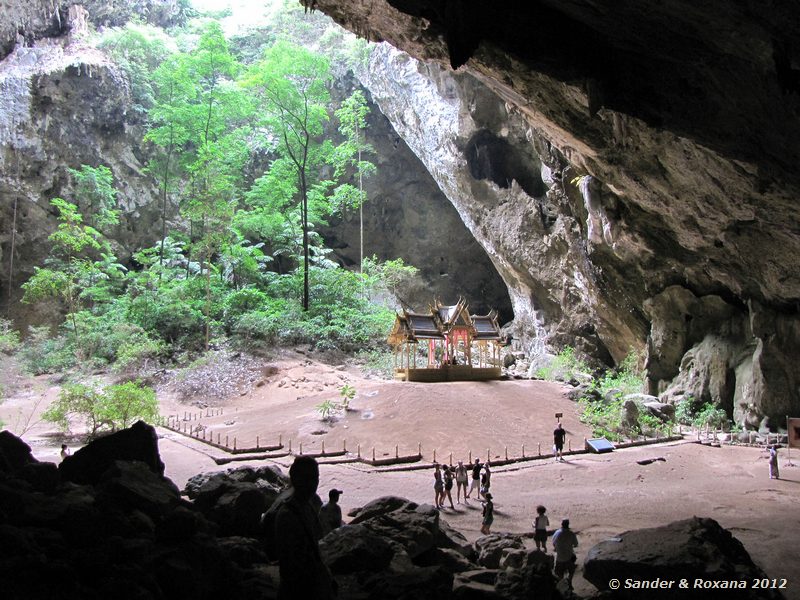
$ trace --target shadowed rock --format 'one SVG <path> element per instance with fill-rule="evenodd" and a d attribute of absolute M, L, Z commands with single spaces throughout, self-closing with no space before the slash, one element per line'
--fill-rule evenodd
<path fill-rule="evenodd" d="M 595 545 L 589 552 L 584 563 L 584 577 L 599 589 L 606 590 L 610 579 L 646 581 L 687 579 L 690 589 L 680 589 L 680 598 L 692 599 L 709 598 L 714 590 L 694 588 L 695 580 L 726 582 L 746 581 L 748 589 L 753 580 L 767 577 L 755 564 L 741 543 L 713 519 L 694 517 L 661 527 L 629 531 Z M 748 599 L 779 599 L 783 596 L 775 590 L 724 589 L 724 598 Z M 642 589 L 626 589 L 624 585 L 612 596 L 618 598 L 642 598 Z M 674 590 L 657 590 L 647 589 L 647 597 L 677 597 Z"/>
<path fill-rule="evenodd" d="M 165 466 L 160 458 L 156 433 L 153 427 L 140 420 L 129 428 L 95 440 L 64 459 L 58 467 L 63 480 L 81 484 L 94 484 L 99 482 L 103 473 L 117 461 L 141 461 L 155 474 L 163 476 Z"/>

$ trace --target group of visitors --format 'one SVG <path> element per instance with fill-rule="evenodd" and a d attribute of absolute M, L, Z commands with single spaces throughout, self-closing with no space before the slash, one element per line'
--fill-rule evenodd
<path fill-rule="evenodd" d="M 444 508 L 445 498 L 449 501 L 451 509 L 455 509 L 451 492 L 454 481 L 457 489 L 457 503 L 461 504 L 462 493 L 466 505 L 472 493 L 476 492 L 478 498 L 484 498 L 491 488 L 491 467 L 488 461 L 483 465 L 477 457 L 471 468 L 472 485 L 467 491 L 467 484 L 469 471 L 462 461 L 458 461 L 457 466 L 434 464 L 434 506 L 438 509 Z"/>

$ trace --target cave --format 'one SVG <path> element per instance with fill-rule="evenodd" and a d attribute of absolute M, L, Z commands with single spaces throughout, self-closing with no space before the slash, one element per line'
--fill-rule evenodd
<path fill-rule="evenodd" d="M 519 151 L 507 141 L 494 135 L 490 131 L 482 130 L 474 134 L 469 140 L 464 151 L 469 167 L 470 174 L 476 179 L 481 180 L 488 179 L 502 188 L 509 188 L 513 181 L 517 182 L 530 197 L 538 197 L 543 196 L 547 189 L 542 181 L 535 162 L 520 156 Z"/>
<path fill-rule="evenodd" d="M 634 350 L 642 352 L 647 398 L 665 405 L 707 404 L 725 412 L 746 439 L 786 434 L 786 417 L 800 414 L 800 220 L 797 209 L 800 192 L 800 10 L 792 3 L 666 1 L 652 5 L 599 1 L 512 0 L 504 3 L 398 0 L 301 0 L 308 11 L 321 12 L 372 43 L 364 72 L 337 80 L 340 96 L 358 87 L 370 98 L 369 133 L 383 177 L 366 184 L 371 201 L 364 208 L 367 253 L 382 259 L 401 257 L 420 268 L 423 285 L 399 300 L 420 307 L 434 295 L 449 303 L 463 296 L 478 313 L 498 308 L 512 360 L 525 364 L 514 377 L 528 377 L 559 352 L 575 352 L 597 370 L 620 366 Z M 131 83 L 107 57 L 76 42 L 85 9 L 94 27 L 120 26 L 134 13 L 159 26 L 174 22 L 183 3 L 170 0 L 109 1 L 37 0 L 4 2 L 0 30 L 0 309 L 20 330 L 61 316 L 60 306 L 21 307 L 21 284 L 47 259 L 47 237 L 58 226 L 47 200 L 72 191 L 66 169 L 105 162 L 126 181 L 119 198 L 127 216 L 114 232 L 114 248 L 130 268 L 141 242 L 158 240 L 159 190 L 146 168 L 143 119 L 131 108 Z M 221 555 L 205 538 L 212 526 L 195 517 L 153 464 L 151 473 L 126 466 L 90 494 L 137 504 L 130 522 L 105 501 L 101 521 L 82 508 L 87 499 L 70 487 L 65 510 L 100 540 L 107 520 L 115 531 L 141 530 L 169 546 L 191 539 L 204 581 L 217 578 L 203 557 Z M 32 497 L 35 544 L 48 545 L 46 501 L 57 481 L 52 469 L 29 459 L 30 450 L 6 437 L 0 440 L 18 457 L 3 485 L 3 503 L 23 505 Z M 359 226 L 354 211 L 333 217 L 318 229 L 337 263 L 353 269 L 359 257 Z M 169 552 L 159 574 L 165 588 L 195 597 L 186 563 Z M 700 528 L 721 539 L 714 525 L 697 519 L 681 526 L 687 540 Z M 229 552 L 246 562 L 261 550 L 229 539 Z M 731 508 L 710 493 L 703 501 L 723 513 Z M 143 553 L 127 539 L 115 557 Z M 142 482 L 162 497 L 163 507 L 138 490 Z M 70 518 L 59 523 L 72 536 Z"/>

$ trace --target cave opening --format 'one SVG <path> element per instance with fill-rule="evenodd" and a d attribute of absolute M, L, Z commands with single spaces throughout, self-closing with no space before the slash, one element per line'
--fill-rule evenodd
<path fill-rule="evenodd" d="M 467 160 L 470 173 L 476 180 L 489 180 L 504 189 L 509 189 L 515 180 L 530 197 L 541 197 L 546 193 L 547 189 L 537 168 L 538 161 L 529 156 L 523 156 L 520 150 L 511 145 L 508 141 L 487 130 L 482 130 L 475 133 L 466 145 L 464 153 Z"/>

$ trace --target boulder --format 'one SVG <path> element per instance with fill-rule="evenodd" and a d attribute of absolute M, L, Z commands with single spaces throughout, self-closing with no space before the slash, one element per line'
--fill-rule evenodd
<path fill-rule="evenodd" d="M 373 517 L 403 508 L 415 509 L 418 505 L 404 498 L 393 496 L 384 496 L 371 501 L 362 507 L 351 510 L 348 516 L 352 517 L 350 524 L 357 524 Z"/>
<path fill-rule="evenodd" d="M 220 547 L 224 555 L 237 565 L 244 568 L 250 568 L 256 564 L 263 564 L 267 562 L 267 558 L 258 540 L 249 537 L 233 536 L 220 538 L 218 541 Z"/>
<path fill-rule="evenodd" d="M 489 569 L 495 569 L 499 568 L 500 560 L 505 549 L 524 549 L 524 544 L 522 539 L 519 535 L 507 534 L 492 534 L 478 538 L 475 543 L 478 554 L 477 561 L 479 565 Z"/>
<path fill-rule="evenodd" d="M 560 594 L 556 592 L 556 581 L 549 566 L 544 562 L 534 562 L 517 569 L 508 569 L 500 572 L 497 577 L 495 588 L 499 595 L 505 600 L 527 600 L 531 598 L 558 598 Z"/>
<path fill-rule="evenodd" d="M 503 600 L 493 586 L 476 582 L 456 579 L 454 585 L 451 600 Z"/>
<path fill-rule="evenodd" d="M 636 427 L 638 424 L 639 414 L 639 410 L 638 406 L 634 400 L 625 400 L 621 410 L 621 420 L 624 425 L 630 428 Z"/>
<path fill-rule="evenodd" d="M 423 506 L 416 509 L 407 508 L 377 515 L 363 522 L 364 526 L 376 535 L 397 543 L 404 548 L 412 560 L 434 547 L 436 537 L 439 531 L 439 514 L 434 510 L 428 510 Z"/>
<path fill-rule="evenodd" d="M 104 473 L 98 488 L 98 501 L 106 502 L 120 508 L 126 508 L 132 510 L 140 510 L 151 517 L 160 517 L 174 509 L 180 501 L 180 494 L 177 488 L 170 480 L 156 474 L 144 463 L 137 461 L 116 461 Z"/>
<path fill-rule="evenodd" d="M 59 466 L 62 479 L 81 484 L 94 484 L 99 482 L 104 472 L 117 461 L 140 461 L 156 474 L 163 477 L 164 465 L 160 458 L 155 428 L 141 421 L 128 428 L 95 440 L 64 459 Z"/>
<path fill-rule="evenodd" d="M 201 490 L 207 492 L 215 486 L 228 482 L 253 483 L 265 489 L 272 489 L 279 492 L 289 486 L 290 482 L 288 477 L 279 467 L 270 465 L 269 466 L 253 467 L 248 466 L 229 469 L 225 471 L 209 472 L 200 473 L 192 477 L 187 481 L 184 491 L 190 499 L 195 499 L 201 494 Z"/>
<path fill-rule="evenodd" d="M 376 572 L 386 568 L 392 559 L 394 551 L 390 544 L 384 539 L 374 533 L 362 524 L 343 526 L 332 531 L 323 538 L 320 543 L 320 552 L 325 563 L 335 575 L 366 571 Z"/>
<path fill-rule="evenodd" d="M 441 548 L 435 547 L 425 554 L 417 558 L 417 563 L 421 566 L 435 566 L 437 565 L 454 574 L 470 571 L 476 569 L 477 565 L 469 560 L 461 553 L 456 550 L 449 548 Z"/>
<path fill-rule="evenodd" d="M 31 484 L 35 490 L 47 493 L 53 493 L 61 482 L 61 478 L 56 464 L 48 462 L 39 462 L 36 461 L 25 464 L 17 475 L 23 480 Z"/>
<path fill-rule="evenodd" d="M 674 404 L 655 401 L 651 401 L 649 402 L 645 402 L 644 405 L 648 412 L 659 419 L 664 422 L 674 421 L 675 417 L 675 408 Z"/>
<path fill-rule="evenodd" d="M 224 535 L 239 535 L 257 537 L 261 534 L 261 516 L 270 507 L 276 496 L 272 491 L 268 492 L 254 483 L 232 483 L 225 486 L 224 491 L 210 508 L 204 511 L 205 515 L 220 526 L 220 533 Z"/>
<path fill-rule="evenodd" d="M 445 520 L 440 518 L 438 521 L 438 527 L 435 531 L 434 536 L 435 547 L 451 549 L 456 551 L 470 561 L 474 561 L 476 556 L 474 546 L 467 540 L 465 536 L 450 526 Z"/>
<path fill-rule="evenodd" d="M 369 597 L 382 600 L 398 600 L 402 599 L 427 600 L 441 600 L 449 597 L 452 591 L 453 583 L 453 575 L 441 567 L 418 567 L 414 566 L 410 569 L 400 572 L 385 570 L 371 575 L 363 582 L 363 588 L 369 593 Z"/>
<path fill-rule="evenodd" d="M 628 578 L 643 581 L 686 579 L 691 582 L 695 579 L 725 582 L 759 579 L 767 577 L 753 562 L 742 544 L 713 519 L 693 517 L 661 527 L 629 531 L 591 547 L 585 559 L 583 577 L 601 590 L 608 590 L 608 583 L 613 577 L 623 581 Z M 782 597 L 776 590 L 725 589 L 724 598 L 751 599 L 777 599 Z M 709 590 L 691 587 L 680 591 L 680 599 L 692 599 L 711 598 Z M 642 598 L 642 590 L 623 588 L 614 593 L 614 598 Z M 648 597 L 655 596 L 652 590 L 648 590 Z"/>
<path fill-rule="evenodd" d="M 30 447 L 20 438 L 14 435 L 9 430 L 2 430 L 0 433 L 0 472 L 13 473 L 17 472 L 26 465 L 38 462 L 32 455 Z"/>

